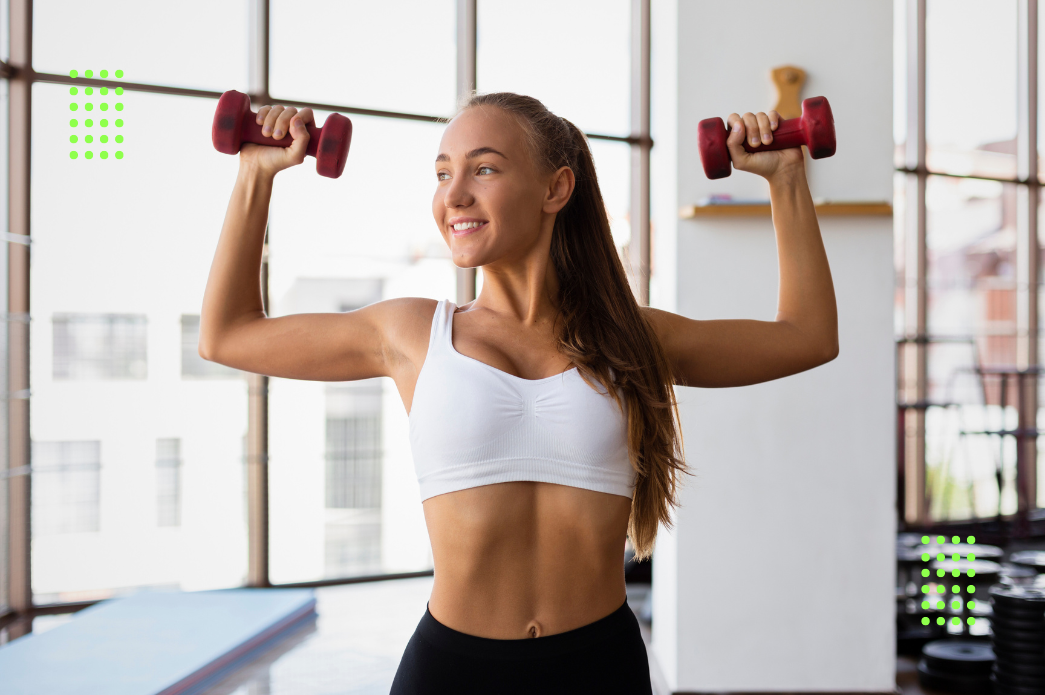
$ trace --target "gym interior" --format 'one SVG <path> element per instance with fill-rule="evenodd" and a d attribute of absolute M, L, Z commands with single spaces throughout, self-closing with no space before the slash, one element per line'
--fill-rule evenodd
<path fill-rule="evenodd" d="M 456 268 L 431 219 L 431 157 L 461 95 L 509 90 L 536 97 L 587 133 L 618 252 L 638 302 L 696 319 L 773 319 L 778 287 L 777 253 L 766 181 L 743 171 L 712 180 L 701 165 L 700 121 L 752 110 L 800 120 L 812 96 L 830 101 L 838 151 L 805 163 L 838 300 L 839 355 L 822 367 L 759 385 L 721 389 L 675 388 L 689 467 L 672 528 L 661 527 L 652 560 L 635 563 L 631 546 L 621 549 L 629 602 L 643 630 L 654 693 L 1045 693 L 1045 297 L 1043 293 L 1041 19 L 1038 0 L 802 0 L 798 2 L 674 0 L 320 0 L 94 1 L 4 0 L 0 2 L 0 253 L 5 321 L 0 323 L 0 693 L 279 695 L 385 693 L 433 585 L 433 561 L 411 456 L 408 417 L 390 378 L 331 384 L 244 373 L 199 357 L 200 306 L 238 159 L 217 148 L 217 100 L 232 89 L 260 105 L 312 107 L 318 126 L 338 114 L 352 121 L 351 149 L 334 177 L 313 160 L 283 174 L 272 198 L 260 281 L 269 315 L 351 311 L 395 296 L 472 301 L 482 289 L 482 271 Z"/>

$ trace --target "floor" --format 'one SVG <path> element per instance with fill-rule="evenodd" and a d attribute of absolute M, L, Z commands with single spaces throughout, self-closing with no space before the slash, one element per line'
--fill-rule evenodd
<path fill-rule="evenodd" d="M 204 691 L 201 695 L 387 695 L 403 650 L 426 606 L 433 579 L 422 578 L 330 587 L 316 590 L 318 619 L 304 626 Z M 904 695 L 940 695 L 934 691 L 922 690 L 918 683 L 915 658 L 901 656 L 897 658 L 897 693 Z M 648 648 L 650 641 L 649 624 L 642 619 L 649 589 L 641 585 L 629 585 L 629 603 L 640 617 L 639 624 Z M 71 618 L 65 615 L 36 617 L 33 628 L 38 633 L 56 627 Z M 652 670 L 654 695 L 670 695 L 654 661 Z"/>
<path fill-rule="evenodd" d="M 200 695 L 387 695 L 404 648 L 425 609 L 433 579 L 421 578 L 316 589 L 318 620 L 300 630 L 205 691 Z M 648 589 L 639 586 L 629 589 L 629 604 L 640 611 L 648 595 Z M 647 644 L 649 637 L 648 625 L 640 621 Z"/>

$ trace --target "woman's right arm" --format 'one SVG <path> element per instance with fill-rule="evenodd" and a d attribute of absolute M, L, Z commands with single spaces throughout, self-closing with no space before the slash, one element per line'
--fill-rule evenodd
<path fill-rule="evenodd" d="M 269 204 L 276 172 L 302 162 L 309 135 L 298 121 L 311 121 L 311 109 L 303 109 L 292 125 L 295 108 L 265 107 L 258 111 L 258 119 L 272 135 L 291 133 L 294 141 L 291 147 L 267 147 L 245 143 L 240 154 L 240 166 L 207 282 L 201 314 L 198 350 L 202 358 L 248 372 L 288 378 L 324 381 L 347 381 L 389 375 L 390 352 L 385 328 L 404 300 L 390 300 L 345 313 L 299 314 L 268 319 L 262 303 L 260 272 Z"/>

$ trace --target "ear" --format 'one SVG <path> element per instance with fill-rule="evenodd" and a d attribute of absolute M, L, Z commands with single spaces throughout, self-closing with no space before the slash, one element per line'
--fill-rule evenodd
<path fill-rule="evenodd" d="M 542 211 L 548 213 L 557 213 L 567 204 L 575 188 L 575 174 L 569 167 L 561 167 L 551 176 L 546 194 Z"/>

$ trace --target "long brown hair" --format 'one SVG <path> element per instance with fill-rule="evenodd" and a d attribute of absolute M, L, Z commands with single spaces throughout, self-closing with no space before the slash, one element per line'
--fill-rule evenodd
<path fill-rule="evenodd" d="M 558 350 L 569 358 L 590 387 L 593 379 L 601 383 L 627 418 L 629 456 L 637 475 L 628 532 L 638 560 L 651 556 L 660 523 L 671 528 L 671 509 L 678 505 L 677 491 L 680 475 L 686 472 L 678 410 L 672 386 L 674 379 L 662 345 L 635 298 L 613 240 L 590 149 L 583 133 L 567 120 L 553 114 L 537 99 L 512 93 L 470 94 L 457 112 L 476 107 L 497 107 L 516 117 L 526 133 L 531 152 L 540 169 L 549 173 L 565 166 L 573 171 L 576 182 L 572 196 L 555 220 L 550 253 L 560 286 Z"/>

